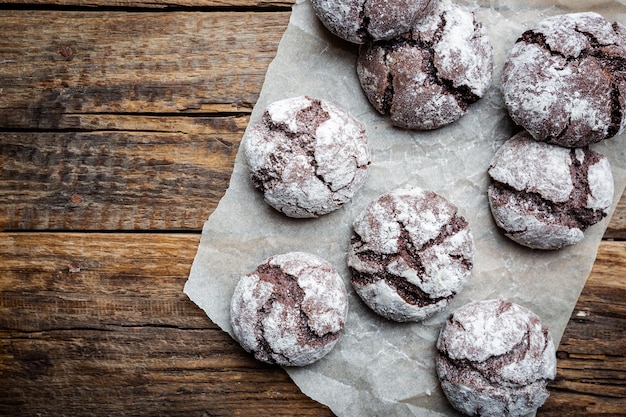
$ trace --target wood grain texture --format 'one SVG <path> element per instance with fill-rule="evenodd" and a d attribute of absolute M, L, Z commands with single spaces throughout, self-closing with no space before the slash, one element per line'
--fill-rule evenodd
<path fill-rule="evenodd" d="M 626 192 L 624 192 L 619 201 L 615 211 L 612 216 L 607 227 L 604 237 L 608 239 L 615 239 L 626 240 Z"/>
<path fill-rule="evenodd" d="M 289 16 L 286 12 L 200 13 L 156 13 L 27 11 L 0 11 L 0 87 L 0 162 L 4 168 L 0 174 L 0 229 L 81 230 L 199 230 L 227 188 L 238 145 L 261 87 L 266 69 L 274 55 Z M 227 111 L 240 117 L 207 114 Z"/>
<path fill-rule="evenodd" d="M 276 416 L 332 415 L 328 409 L 303 396 L 282 370 L 256 362 L 213 323 L 182 292 L 201 235 L 195 234 L 4 233 L 0 256 L 0 415 L 58 415 L 59 409 L 68 414 L 200 415 L 221 416 L 243 415 Z M 602 242 L 596 263 L 559 348 L 558 378 L 551 386 L 552 396 L 540 412 L 539 416 L 612 415 L 626 399 L 626 286 L 619 271 L 626 270 L 626 246 L 618 242 Z"/>
<path fill-rule="evenodd" d="M 605 241 L 601 245 L 591 273 L 572 315 L 558 349 L 558 371 L 556 380 L 551 384 L 551 396 L 538 414 L 539 417 L 558 416 L 613 416 L 624 415 L 626 402 L 626 281 L 623 276 L 626 269 L 626 245 L 622 242 Z"/>
<path fill-rule="evenodd" d="M 263 365 L 244 352 L 229 336 L 214 325 L 182 292 L 200 238 L 200 234 L 122 234 L 4 233 L 0 253 L 0 415 L 21 416 L 95 415 L 242 416 L 331 416 L 331 411 L 303 395 L 280 368 Z"/>
<path fill-rule="evenodd" d="M 91 118 L 92 122 L 126 130 L 79 132 L 24 132 L 0 133 L 0 164 L 3 168 L 0 172 L 0 229 L 93 230 L 199 230 L 226 190 L 241 137 L 249 117 L 151 118 L 125 116 L 122 120 L 111 117 Z"/>
<path fill-rule="evenodd" d="M 207 326 L 208 320 L 200 310 L 192 308 L 182 290 L 200 239 L 200 234 L 120 234 L 98 233 L 3 233 L 0 249 L 0 287 L 2 291 L 2 302 L 0 306 L 0 328 L 28 332 L 36 332 L 77 328 L 106 330 L 111 326 L 164 326 L 187 328 L 202 328 Z"/>
<path fill-rule="evenodd" d="M 224 334 L 215 330 L 181 330 L 173 328 L 127 327 L 108 331 L 84 330 L 79 331 L 65 330 L 24 335 L 11 332 L 1 332 L 3 385 L 0 395 L 0 414 L 9 416 L 112 415 L 210 416 L 331 416 L 330 411 L 303 395 L 281 369 L 260 365 L 250 358 L 229 340 L 220 340 Z"/>
<path fill-rule="evenodd" d="M 289 12 L 157 13 L 105 12 L 95 14 L 91 12 L 21 11 L 0 12 L 0 25 L 3 35 L 0 39 L 0 129 L 56 129 L 68 125 L 67 117 L 77 122 L 76 114 L 125 113 L 158 113 L 163 114 L 250 111 L 258 96 L 266 70 L 274 55 L 289 18 Z M 88 130 L 91 126 L 71 126 Z"/>
<path fill-rule="evenodd" d="M 24 5 L 33 6 L 81 7 L 125 8 L 131 9 L 138 8 L 163 9 L 180 8 L 249 8 L 253 7 L 266 8 L 282 8 L 291 7 L 294 1 L 276 0 L 158 0 L 152 1 L 148 0 L 144 1 L 136 0 L 131 1 L 123 0 L 28 0 L 21 1 L 15 0 L 1 0 L 0 4 L 7 7 Z"/>

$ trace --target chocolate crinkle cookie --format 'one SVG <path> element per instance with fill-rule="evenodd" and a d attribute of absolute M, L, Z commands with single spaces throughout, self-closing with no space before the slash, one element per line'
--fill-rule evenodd
<path fill-rule="evenodd" d="M 351 199 L 364 182 L 370 162 L 370 152 L 365 129 L 361 123 L 344 110 L 329 102 L 303 96 L 276 101 L 269 105 L 264 112 L 261 122 L 250 128 L 245 137 L 244 149 L 253 185 L 264 193 L 264 199 L 272 207 L 290 217 L 300 218 L 317 217 L 335 210 Z"/>
<path fill-rule="evenodd" d="M 313 9 L 320 20 L 333 34 L 347 41 L 358 44 L 371 40 L 389 39 L 409 31 L 418 18 L 425 14 L 431 3 L 439 0 L 312 0 Z"/>
<path fill-rule="evenodd" d="M 345 286 L 341 277 L 331 264 L 316 255 L 300 252 L 292 252 L 273 256 L 263 262 L 252 272 L 240 278 L 233 294 L 230 307 L 231 323 L 234 335 L 244 349 L 254 354 L 255 358 L 263 362 L 287 366 L 304 366 L 317 361 L 330 352 L 338 340 L 346 319 L 348 310 L 348 300 Z"/>
<path fill-rule="evenodd" d="M 362 87 L 370 103 L 382 114 L 388 114 L 393 125 L 408 129 L 425 130 L 434 129 L 454 122 L 466 113 L 469 105 L 475 102 L 484 95 L 490 85 L 493 66 L 493 50 L 486 32 L 470 10 L 449 0 L 436 1 L 428 13 L 414 25 L 411 31 L 401 36 L 386 41 L 370 42 L 360 47 L 357 63 L 357 73 Z"/>
<path fill-rule="evenodd" d="M 470 416 L 485 417 L 514 417 L 523 416 L 538 409 L 550 395 L 546 386 L 556 375 L 556 351 L 550 332 L 537 315 L 525 307 L 502 300 L 483 300 L 469 303 L 453 312 L 442 327 L 437 343 L 436 370 L 443 391 L 452 406 L 459 411 Z"/>
<path fill-rule="evenodd" d="M 471 273 L 475 248 L 468 222 L 458 212 L 457 207 L 435 192 L 415 187 L 403 187 L 384 194 L 369 204 L 355 220 L 348 255 L 348 262 L 351 272 L 351 282 L 358 295 L 373 311 L 385 318 L 399 322 L 420 321 L 444 309 L 455 295 L 463 288 Z"/>
<path fill-rule="evenodd" d="M 523 131 L 504 143 L 493 157 L 488 172 L 492 180 L 488 190 L 489 203 L 496 223 L 509 238 L 525 246 L 536 249 L 557 249 L 577 243 L 583 239 L 585 230 L 607 216 L 612 203 L 614 191 L 613 177 L 608 158 L 586 147 L 578 148 L 567 148 L 534 140 L 527 131 Z"/>
<path fill-rule="evenodd" d="M 527 130 L 537 140 L 568 147 L 581 147 L 621 134 L 626 126 L 626 27 L 619 23 L 610 23 L 597 13 L 587 12 L 560 15 L 548 18 L 539 23 L 536 28 L 524 32 L 514 45 L 503 68 L 502 87 L 505 103 L 513 120 Z"/>

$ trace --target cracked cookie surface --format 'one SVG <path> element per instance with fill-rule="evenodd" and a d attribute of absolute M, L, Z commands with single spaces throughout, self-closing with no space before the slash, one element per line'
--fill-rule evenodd
<path fill-rule="evenodd" d="M 536 314 L 522 306 L 501 300 L 483 300 L 469 303 L 453 312 L 442 327 L 437 343 L 436 371 L 443 391 L 454 408 L 470 416 L 493 417 L 516 417 L 523 416 L 539 408 L 549 396 L 546 386 L 556 375 L 556 351 L 549 331 Z"/>
<path fill-rule="evenodd" d="M 618 23 L 610 23 L 597 13 L 588 12 L 559 15 L 543 20 L 534 28 L 523 33 L 512 48 L 503 68 L 502 79 L 502 89 L 505 103 L 513 120 L 527 130 L 537 140 L 569 147 L 581 147 L 607 139 L 623 132 L 626 127 L 626 27 Z"/>
<path fill-rule="evenodd" d="M 549 396 L 546 386 L 556 375 L 556 351 L 550 332 L 537 315 L 525 307 L 502 300 L 483 300 L 469 303 L 453 312 L 443 326 L 437 342 L 436 371 L 443 390 L 450 403 L 458 410 L 468 415 L 486 417 L 517 417 L 526 415 L 540 407 Z"/>
<path fill-rule="evenodd" d="M 534 140 L 527 131 L 523 131 L 504 143 L 494 156 L 488 171 L 493 183 L 488 188 L 489 201 L 494 220 L 509 238 L 525 246 L 536 249 L 557 249 L 577 243 L 584 238 L 584 231 L 607 216 L 613 199 L 614 187 L 611 167 L 606 157 L 586 147 L 578 148 L 567 148 Z"/>
<path fill-rule="evenodd" d="M 469 277 L 473 266 L 474 244 L 468 223 L 458 212 L 457 207 L 436 193 L 415 187 L 403 187 L 384 194 L 370 204 L 354 221 L 353 232 L 348 253 L 348 262 L 351 272 L 351 283 L 362 300 L 376 313 L 388 319 L 401 322 L 422 320 L 445 308 L 451 299 L 462 289 Z"/>
<path fill-rule="evenodd" d="M 365 129 L 359 121 L 334 104 L 321 100 L 300 96 L 277 101 L 269 105 L 265 111 L 261 122 L 251 127 L 244 138 L 244 150 L 253 185 L 263 192 L 265 201 L 272 207 L 290 217 L 300 218 L 317 217 L 335 210 L 351 199 L 364 183 L 370 162 L 370 152 Z"/>
<path fill-rule="evenodd" d="M 362 88 L 371 104 L 382 114 L 388 114 L 392 123 L 397 126 L 409 129 L 424 130 L 435 129 L 456 121 L 466 113 L 469 105 L 480 99 L 490 86 L 493 66 L 493 49 L 482 25 L 470 10 L 449 0 L 444 0 L 435 3 L 424 17 L 418 20 L 410 32 L 390 40 L 366 43 L 360 47 L 357 63 L 357 72 Z"/>
<path fill-rule="evenodd" d="M 333 266 L 321 258 L 311 254 L 302 252 L 292 252 L 273 256 L 263 262 L 252 272 L 240 278 L 232 297 L 230 306 L 231 324 L 235 337 L 246 351 L 253 353 L 256 359 L 264 362 L 286 366 L 304 366 L 315 362 L 330 352 L 338 340 L 347 316 L 348 306 L 347 293 L 342 279 Z"/>
<path fill-rule="evenodd" d="M 417 19 L 426 13 L 431 3 L 439 0 L 312 0 L 312 6 L 318 18 L 333 34 L 349 42 L 360 44 L 373 40 L 389 39 L 409 31 Z"/>

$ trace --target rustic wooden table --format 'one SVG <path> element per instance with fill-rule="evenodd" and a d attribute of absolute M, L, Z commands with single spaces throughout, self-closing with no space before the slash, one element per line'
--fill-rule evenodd
<path fill-rule="evenodd" d="M 34 0 L 0 4 L 0 377 L 0 414 L 8 416 L 113 415 L 274 416 L 333 415 L 328 409 L 304 396 L 281 369 L 256 362 L 203 314 L 182 292 L 199 242 L 201 228 L 226 190 L 241 136 L 289 18 L 291 2 L 254 0 L 117 0 Z M 601 245 L 594 268 L 572 316 L 558 351 L 558 376 L 540 416 L 626 415 L 626 200 L 623 196 Z"/>

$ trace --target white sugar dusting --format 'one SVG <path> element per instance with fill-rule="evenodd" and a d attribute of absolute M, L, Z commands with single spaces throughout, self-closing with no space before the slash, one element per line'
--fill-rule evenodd
<path fill-rule="evenodd" d="M 493 50 L 487 34 L 482 25 L 476 27 L 473 13 L 464 7 L 455 5 L 450 0 L 445 0 L 437 3 L 436 9 L 445 20 L 445 27 L 441 38 L 435 45 L 435 58 L 434 63 L 438 70 L 438 77 L 452 81 L 455 88 L 465 86 L 469 87 L 472 93 L 480 97 L 484 95 L 490 83 L 493 63 Z"/>
<path fill-rule="evenodd" d="M 305 295 L 301 304 L 294 304 L 296 299 L 274 298 L 268 308 L 267 304 L 279 290 L 282 280 L 274 284 L 264 281 L 256 272 L 241 278 L 237 285 L 231 301 L 231 322 L 236 338 L 245 349 L 254 353 L 257 358 L 267 362 L 290 366 L 301 366 L 313 363 L 328 353 L 336 343 L 338 337 L 323 343 L 309 343 L 301 339 L 302 312 L 306 318 L 306 325 L 320 338 L 326 335 L 338 334 L 343 328 L 348 312 L 348 302 L 346 289 L 341 277 L 331 264 L 316 255 L 302 252 L 290 252 L 268 258 L 265 263 L 280 270 L 286 276 L 295 277 L 298 285 Z"/>
<path fill-rule="evenodd" d="M 280 100 L 272 103 L 266 108 L 264 120 L 249 130 L 244 139 L 245 156 L 252 176 L 258 175 L 266 203 L 290 217 L 316 217 L 334 211 L 351 199 L 364 183 L 371 157 L 365 129 L 359 121 L 335 105 L 321 100 L 316 102 L 308 97 L 301 96 Z M 312 115 L 320 120 L 306 121 L 305 126 L 299 126 L 298 116 L 314 107 L 318 102 L 325 115 Z M 315 123 L 320 123 L 314 131 L 310 132 Z M 301 136 L 304 140 L 304 146 L 298 141 Z"/>
<path fill-rule="evenodd" d="M 273 292 L 273 284 L 260 281 L 258 276 L 251 274 L 252 275 L 240 279 L 235 289 L 231 302 L 231 323 L 235 334 L 242 347 L 248 351 L 255 351 L 259 349 L 256 324 L 259 320 L 258 314 L 262 307 L 269 299 Z"/>
<path fill-rule="evenodd" d="M 380 278 L 366 284 L 355 284 L 357 292 L 365 302 L 379 314 L 397 321 L 422 320 L 447 305 L 448 299 L 461 290 L 469 278 L 471 267 L 459 262 L 459 258 L 465 258 L 471 263 L 474 252 L 473 240 L 468 226 L 452 234 L 443 236 L 442 231 L 452 223 L 457 208 L 436 193 L 409 186 L 396 189 L 379 197 L 370 204 L 354 222 L 354 232 L 360 237 L 349 248 L 348 263 L 355 271 L 375 277 L 389 275 L 402 279 L 420 289 L 429 299 L 419 304 L 410 303 L 401 297 L 397 291 Z M 385 264 L 381 263 L 376 256 L 390 260 Z M 374 259 L 367 257 L 370 253 L 377 254 Z M 405 242 L 402 234 L 408 235 Z"/>
<path fill-rule="evenodd" d="M 267 107 L 266 111 L 270 119 L 277 124 L 283 124 L 288 127 L 291 132 L 295 133 L 298 129 L 296 121 L 296 114 L 303 109 L 311 105 L 311 100 L 304 96 L 300 96 L 287 100 L 279 100 L 272 103 Z"/>
<path fill-rule="evenodd" d="M 606 157 L 586 148 L 570 149 L 533 140 L 527 132 L 521 132 L 503 144 L 493 157 L 488 173 L 495 182 L 508 186 L 518 192 L 502 193 L 494 184 L 487 190 L 492 213 L 497 225 L 504 230 L 506 235 L 520 244 L 537 249 L 557 249 L 578 243 L 584 238 L 584 229 L 598 222 L 601 217 L 592 217 L 591 213 L 585 218 L 576 214 L 579 209 L 588 209 L 607 215 L 613 200 L 614 187 L 611 167 Z M 532 198 L 532 194 L 537 194 L 541 201 Z"/>
<path fill-rule="evenodd" d="M 364 129 L 362 125 L 356 122 L 334 106 L 322 103 L 324 109 L 330 114 L 330 118 L 319 126 L 316 131 L 316 138 L 315 159 L 317 163 L 316 174 L 322 177 L 330 190 L 334 192 L 347 187 L 352 190 L 355 186 L 363 183 L 367 171 L 365 169 L 370 161 L 370 151 L 366 140 L 357 140 L 364 137 Z"/>
<path fill-rule="evenodd" d="M 449 0 L 433 2 L 430 11 L 415 23 L 410 32 L 385 42 L 374 43 L 360 49 L 357 61 L 357 72 L 362 88 L 372 105 L 381 113 L 388 113 L 393 125 L 408 129 L 431 130 L 450 124 L 465 115 L 469 106 L 482 97 L 487 91 L 491 82 L 493 67 L 493 50 L 488 34 L 481 24 L 476 21 L 473 13 L 468 9 Z"/>
<path fill-rule="evenodd" d="M 318 19 L 335 35 L 347 41 L 358 44 L 362 44 L 371 40 L 380 40 L 393 38 L 409 31 L 417 19 L 423 15 L 428 9 L 431 0 L 312 0 L 312 5 Z"/>
<path fill-rule="evenodd" d="M 470 302 L 454 312 L 441 330 L 436 346 L 441 354 L 437 359 L 437 371 L 444 392 L 453 405 L 466 414 L 493 417 L 520 417 L 538 408 L 548 396 L 546 386 L 556 375 L 556 352 L 552 337 L 537 315 L 526 308 L 516 304 L 494 299 Z"/>
<path fill-rule="evenodd" d="M 555 202 L 564 202 L 568 200 L 574 188 L 570 171 L 571 160 L 569 149 L 535 141 L 526 134 L 520 134 L 504 143 L 495 154 L 488 172 L 494 180 L 508 185 L 520 191 L 538 192 L 545 199 Z"/>
<path fill-rule="evenodd" d="M 448 301 L 444 300 L 418 308 L 406 302 L 403 298 L 399 296 L 397 291 L 388 285 L 385 281 L 379 280 L 365 286 L 360 289 L 360 295 L 364 300 L 368 300 L 367 304 L 371 306 L 385 317 L 390 319 L 404 322 L 409 321 L 421 321 L 448 306 Z"/>
<path fill-rule="evenodd" d="M 592 209 L 604 211 L 608 216 L 608 211 L 613 201 L 614 195 L 614 181 L 610 164 L 607 158 L 602 158 L 597 163 L 590 166 L 588 170 L 588 180 L 590 193 L 587 202 L 587 207 Z"/>
<path fill-rule="evenodd" d="M 619 24 L 615 28 L 599 14 L 591 12 L 557 15 L 539 22 L 532 32 L 530 39 L 522 37 L 511 50 L 502 72 L 502 89 L 505 102 L 511 116 L 515 121 L 529 131 L 534 138 L 569 147 L 579 147 L 598 142 L 616 134 L 610 129 L 621 131 L 626 119 L 626 111 L 621 117 L 618 126 L 614 126 L 612 95 L 616 85 L 623 82 L 623 77 L 601 58 L 607 51 L 601 51 L 603 47 L 611 48 L 610 56 L 626 58 L 626 35 Z"/>

